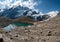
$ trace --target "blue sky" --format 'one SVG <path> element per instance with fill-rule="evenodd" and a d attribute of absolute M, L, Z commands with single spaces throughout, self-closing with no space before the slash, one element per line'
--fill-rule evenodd
<path fill-rule="evenodd" d="M 40 11 L 44 12 L 55 11 L 60 11 L 60 0 L 41 0 L 41 3 L 37 5 L 39 6 L 36 6 L 36 9 L 37 7 Z M 37 2 L 38 3 L 39 3 L 39 0 L 38 1 L 36 0 Z"/>
<path fill-rule="evenodd" d="M 40 11 L 44 12 L 45 14 L 45 12 L 54 11 L 60 11 L 60 0 L 35 0 L 33 1 L 37 2 L 38 5 L 34 7 Z M 0 1 L 4 1 L 5 0 L 0 0 Z"/>

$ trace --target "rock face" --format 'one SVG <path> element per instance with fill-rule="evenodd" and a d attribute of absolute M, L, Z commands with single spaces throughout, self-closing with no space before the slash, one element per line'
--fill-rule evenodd
<path fill-rule="evenodd" d="M 2 34 L 3 42 L 60 42 L 60 14 L 59 16 L 60 12 L 56 17 L 51 19 L 47 21 L 39 22 L 35 22 L 33 26 L 22 27 L 18 27 L 12 31 L 10 32 L 6 32 L 6 31 L 1 33 L 1 29 L 0 28 L 0 33 Z M 1 36 L 1 35 L 0 35 L 0 36 Z"/>
<path fill-rule="evenodd" d="M 0 38 L 0 42 L 3 42 L 3 38 Z"/>

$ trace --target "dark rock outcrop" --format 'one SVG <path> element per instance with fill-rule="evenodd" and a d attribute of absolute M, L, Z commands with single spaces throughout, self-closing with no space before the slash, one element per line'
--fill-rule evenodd
<path fill-rule="evenodd" d="M 3 38 L 0 38 L 0 42 L 3 42 Z"/>

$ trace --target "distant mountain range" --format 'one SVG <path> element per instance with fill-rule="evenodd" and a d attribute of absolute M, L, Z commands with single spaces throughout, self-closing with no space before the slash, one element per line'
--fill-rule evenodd
<path fill-rule="evenodd" d="M 49 18 L 51 16 L 45 15 L 38 15 L 41 13 L 36 11 L 37 10 L 30 9 L 26 7 L 23 7 L 19 5 L 20 6 L 13 7 L 9 9 L 5 9 L 4 11 L 0 12 L 0 17 L 5 17 L 9 19 L 15 19 L 23 17 L 25 17 L 35 20 L 41 21 Z M 37 15 L 39 16 L 36 16 Z"/>

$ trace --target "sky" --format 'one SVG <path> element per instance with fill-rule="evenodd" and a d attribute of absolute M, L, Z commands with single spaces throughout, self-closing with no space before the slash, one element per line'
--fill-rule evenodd
<path fill-rule="evenodd" d="M 30 8 L 36 9 L 44 13 L 46 13 L 51 11 L 60 11 L 60 0 L 33 0 L 34 1 L 30 0 L 27 2 L 27 0 L 23 0 L 26 1 L 26 2 L 23 2 L 23 5 L 27 6 L 28 7 Z M 8 4 L 9 1 L 6 2 L 4 0 L 0 0 L 0 3 L 4 1 L 7 4 Z M 3 6 L 1 7 L 1 5 L 0 5 L 0 9 L 5 6 Z M 14 0 L 11 2 L 12 3 L 14 2 Z M 17 2 L 14 3 L 15 6 L 15 3 L 17 4 Z M 10 7 L 9 5 L 5 5 Z M 29 2 L 31 2 L 29 3 Z M 10 0 L 11 1 L 11 0 Z M 21 0 L 20 0 L 21 1 Z M 22 3 L 22 2 L 21 3 Z M 4 4 L 4 3 L 3 3 Z M 22 4 L 21 4 L 22 5 Z"/>
<path fill-rule="evenodd" d="M 41 0 L 42 2 L 39 4 L 38 5 L 36 8 L 38 7 L 39 10 L 44 12 L 55 11 L 60 11 L 60 0 Z M 39 1 L 40 0 L 37 1 L 38 3 Z"/>

